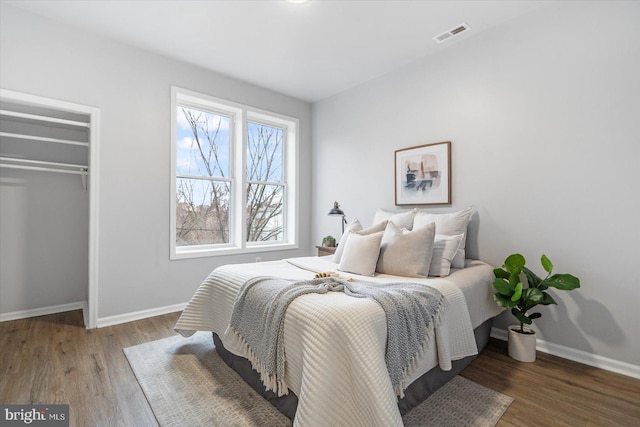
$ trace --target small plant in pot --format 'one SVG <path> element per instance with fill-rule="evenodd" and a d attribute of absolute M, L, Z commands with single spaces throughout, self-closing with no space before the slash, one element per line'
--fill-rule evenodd
<path fill-rule="evenodd" d="M 570 274 L 552 274 L 553 264 L 545 254 L 541 256 L 541 265 L 548 274 L 543 280 L 526 266 L 526 259 L 521 254 L 513 254 L 507 257 L 502 268 L 494 269 L 495 278 L 493 285 L 497 291 L 494 297 L 495 302 L 500 306 L 511 309 L 511 313 L 517 318 L 520 323 L 519 327 L 509 327 L 509 355 L 514 359 L 526 362 L 535 362 L 535 348 L 536 340 L 534 331 L 524 325 L 531 325 L 533 320 L 542 317 L 540 312 L 529 313 L 529 311 L 538 305 L 558 304 L 547 291 L 550 287 L 560 290 L 572 290 L 580 287 L 580 282 L 578 278 Z M 523 276 L 528 286 L 523 285 Z"/>
<path fill-rule="evenodd" d="M 327 247 L 335 247 L 336 245 L 336 240 L 333 236 L 329 235 L 327 236 L 325 236 L 322 241 L 322 246 Z"/>

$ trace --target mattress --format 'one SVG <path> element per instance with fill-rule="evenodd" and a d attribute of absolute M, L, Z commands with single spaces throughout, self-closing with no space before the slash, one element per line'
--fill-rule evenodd
<path fill-rule="evenodd" d="M 342 293 L 333 292 L 325 295 L 311 294 L 296 298 L 285 314 L 284 335 L 286 358 L 285 380 L 288 388 L 298 397 L 298 406 L 294 421 L 295 426 L 335 425 L 402 426 L 397 396 L 392 387 L 384 360 L 387 330 L 384 310 L 372 300 L 352 298 Z M 407 281 L 420 283 L 436 288 L 445 296 L 446 304 L 443 319 L 419 358 L 407 372 L 405 382 L 407 386 L 436 366 L 443 371 L 452 370 L 452 363 L 478 353 L 473 330 L 502 311 L 492 300 L 492 267 L 479 261 L 471 261 L 462 269 L 453 271 L 448 277 L 421 279 L 384 275 L 369 277 L 340 273 L 345 278 L 369 282 L 388 282 Z M 215 269 L 198 289 L 175 326 L 176 331 L 186 336 L 198 331 L 216 332 L 227 351 L 246 358 L 241 347 L 225 334 L 238 290 L 247 279 L 259 276 L 269 276 L 300 280 L 311 279 L 316 272 L 336 270 L 337 265 L 331 262 L 331 258 L 305 257 L 264 263 L 228 265 Z"/>

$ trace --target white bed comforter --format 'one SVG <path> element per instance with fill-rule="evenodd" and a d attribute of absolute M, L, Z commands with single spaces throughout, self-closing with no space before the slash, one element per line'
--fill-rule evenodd
<path fill-rule="evenodd" d="M 401 418 L 385 362 L 385 352 L 387 331 L 384 311 L 374 300 L 347 297 L 344 293 L 333 292 L 326 294 L 309 294 L 298 298 L 291 303 L 285 316 L 284 337 L 286 361 L 285 379 L 288 386 L 299 398 L 294 426 L 402 426 Z M 478 354 L 472 329 L 501 311 L 491 298 L 492 268 L 486 264 L 477 262 L 472 266 L 455 272 L 445 279 L 418 279 L 384 275 L 369 277 L 340 273 L 344 277 L 371 282 L 407 281 L 424 283 L 437 289 L 445 296 L 447 303 L 442 321 L 421 357 L 408 373 L 405 384 L 409 384 L 437 364 L 444 370 L 451 370 L 451 361 Z M 197 331 L 212 331 L 217 333 L 228 350 L 246 358 L 241 348 L 224 333 L 228 326 L 236 296 L 243 283 L 251 277 L 268 276 L 305 280 L 312 278 L 315 272 L 335 271 L 337 265 L 324 258 L 310 257 L 262 263 L 228 265 L 215 269 L 198 289 L 175 326 L 175 330 L 187 337 Z M 467 309 L 467 301 L 473 301 L 473 310 Z"/>

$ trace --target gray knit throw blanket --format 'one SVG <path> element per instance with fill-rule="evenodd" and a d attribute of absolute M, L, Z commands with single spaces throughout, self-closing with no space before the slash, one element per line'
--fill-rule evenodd
<path fill-rule="evenodd" d="M 254 368 L 258 371 L 266 388 L 275 392 L 280 396 L 288 393 L 284 378 L 285 359 L 283 334 L 285 313 L 290 303 L 299 296 L 311 293 L 325 293 L 331 291 L 342 291 L 353 297 L 373 299 L 384 309 L 387 323 L 386 363 L 394 390 L 399 397 L 403 397 L 406 386 L 404 380 L 412 363 L 423 351 L 434 329 L 439 323 L 445 299 L 439 291 L 423 284 L 402 282 L 378 284 L 346 281 L 331 277 L 304 281 L 297 281 L 268 277 L 259 277 L 248 280 L 241 288 L 235 303 L 227 334 L 243 347 Z"/>

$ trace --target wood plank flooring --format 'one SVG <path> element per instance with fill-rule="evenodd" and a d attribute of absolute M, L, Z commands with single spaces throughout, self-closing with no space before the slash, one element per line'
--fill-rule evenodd
<path fill-rule="evenodd" d="M 123 353 L 123 348 L 171 336 L 179 312 L 119 325 L 91 330 L 83 328 L 81 310 L 65 313 L 0 323 L 0 403 L 35 404 L 70 403 L 71 426 L 157 426 L 156 421 Z M 538 360 L 532 364 L 517 363 L 506 355 L 506 343 L 492 339 L 488 348 L 461 374 L 465 377 L 516 399 L 497 426 L 640 426 L 640 381 L 538 352 Z"/>
<path fill-rule="evenodd" d="M 640 380 L 635 379 L 544 353 L 538 352 L 536 362 L 532 363 L 517 362 L 507 355 L 507 342 L 491 339 L 490 344 L 473 363 L 462 372 L 462 376 L 515 399 L 497 426 L 640 426 Z"/>

